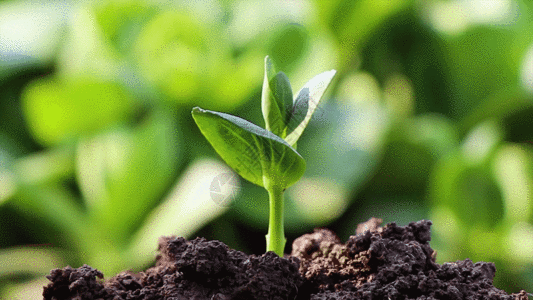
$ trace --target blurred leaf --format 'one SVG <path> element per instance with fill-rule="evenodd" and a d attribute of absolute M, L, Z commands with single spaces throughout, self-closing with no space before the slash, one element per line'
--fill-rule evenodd
<path fill-rule="evenodd" d="M 504 218 L 502 192 L 491 172 L 490 161 L 501 143 L 502 135 L 500 127 L 494 122 L 486 121 L 475 128 L 466 136 L 461 147 L 456 152 L 444 157 L 435 167 L 430 182 L 430 197 L 435 203 L 446 205 L 453 210 L 459 219 L 466 224 L 481 224 L 479 226 L 494 227 Z"/>
<path fill-rule="evenodd" d="M 158 207 L 154 209 L 133 238 L 128 249 L 128 256 L 135 265 L 143 265 L 151 262 L 156 254 L 155 246 L 161 236 L 175 235 L 190 238 L 192 234 L 206 224 L 226 211 L 229 207 L 220 205 L 215 201 L 214 194 L 213 181 L 222 174 L 236 174 L 224 164 L 217 160 L 211 159 L 199 159 L 190 164 L 177 181 L 172 189 Z M 228 193 L 229 201 L 234 200 Z"/>
<path fill-rule="evenodd" d="M 349 194 L 350 190 L 332 178 L 322 177 L 304 177 L 291 188 L 287 192 L 287 208 L 285 212 L 288 217 L 285 221 L 285 227 L 292 229 L 298 229 L 305 224 L 316 227 L 319 226 L 324 226 L 334 221 L 342 215 L 346 210 L 350 200 Z"/>
<path fill-rule="evenodd" d="M 380 105 L 374 104 L 338 103 L 340 104 L 326 106 L 316 113 L 323 116 L 320 121 L 316 123 L 316 136 L 312 132 L 309 137 L 303 137 L 304 141 L 299 144 L 299 151 L 309 160 L 307 173 L 332 179 L 355 192 L 371 176 L 381 154 L 386 135 L 389 130 L 389 117 Z M 325 143 L 326 139 L 330 142 Z"/>
<path fill-rule="evenodd" d="M 0 4 L 0 80 L 9 74 L 17 72 L 21 69 L 50 63 L 55 55 L 62 38 L 65 25 L 71 10 L 71 4 L 67 1 L 36 1 L 31 3 L 24 1 L 5 1 Z"/>
<path fill-rule="evenodd" d="M 257 51 L 249 51 L 242 54 L 237 58 L 232 58 L 229 52 L 216 59 L 219 64 L 211 63 L 210 72 L 214 75 L 209 78 L 209 82 L 203 91 L 207 91 L 210 93 L 201 93 L 203 103 L 211 108 L 215 110 L 226 111 L 234 110 L 237 106 L 242 105 L 245 101 L 249 101 L 256 91 L 260 86 L 262 71 L 262 67 L 261 62 L 264 57 L 264 53 Z"/>
<path fill-rule="evenodd" d="M 93 220 L 100 223 L 101 228 L 112 228 L 117 243 L 121 242 L 137 227 L 142 223 L 144 217 L 154 205 L 168 187 L 176 170 L 181 154 L 181 144 L 172 112 L 158 110 L 150 113 L 137 128 L 116 128 L 105 133 L 82 141 L 78 147 L 77 158 L 77 179 Z"/>
<path fill-rule="evenodd" d="M 531 266 L 532 255 L 531 250 L 533 246 L 533 225 L 529 222 L 520 222 L 520 221 L 513 224 L 513 225 L 508 231 L 502 243 L 503 247 L 508 251 L 504 253 L 511 265 L 511 267 L 518 268 L 522 268 L 525 266 Z"/>
<path fill-rule="evenodd" d="M 19 158 L 14 165 L 14 170 L 19 180 L 23 181 L 26 184 L 45 184 L 53 182 L 56 183 L 69 177 L 74 174 L 74 147 L 71 145 L 65 145 L 51 148 L 47 151 L 32 154 Z"/>
<path fill-rule="evenodd" d="M 406 190 L 411 195 L 421 196 L 426 192 L 428 180 L 427 174 L 429 174 L 437 161 L 455 150 L 459 143 L 456 131 L 452 122 L 440 115 L 432 114 L 428 114 L 406 119 L 391 126 L 391 130 L 388 134 L 388 141 L 378 168 L 368 185 L 367 190 L 380 194 L 396 194 Z"/>
<path fill-rule="evenodd" d="M 512 31 L 503 28 L 487 27 L 473 27 L 459 38 L 450 40 L 446 44 L 446 50 L 444 54 L 447 62 L 447 68 L 451 76 L 449 86 L 454 97 L 450 99 L 455 115 L 460 118 L 468 117 L 469 112 L 481 105 L 485 99 L 500 91 L 505 90 L 516 85 L 519 72 L 514 66 L 515 62 L 509 59 L 508 51 L 501 51 L 502 45 L 513 45 L 515 37 Z"/>
<path fill-rule="evenodd" d="M 0 266 L 0 277 L 7 276 L 12 276 L 24 274 L 29 274 L 38 276 L 42 276 L 49 273 L 51 269 L 58 268 L 65 264 L 62 253 L 57 249 L 40 247 L 18 247 L 20 248 L 0 249 L 0 260 L 2 263 Z"/>
<path fill-rule="evenodd" d="M 4 293 L 0 293 L 0 296 L 4 299 L 16 300 L 39 299 L 42 297 L 43 287 L 47 285 L 50 281 L 43 276 L 41 276 L 36 279 L 30 281 L 17 284 L 8 284 L 6 289 Z M 63 264 L 56 266 L 59 267 L 63 267 Z"/>
<path fill-rule="evenodd" d="M 502 162 L 505 157 L 513 154 L 504 152 L 501 146 L 503 135 L 497 122 L 489 120 L 478 125 L 469 132 L 460 147 L 440 159 L 432 171 L 428 188 L 428 197 L 433 205 L 433 216 L 440 226 L 435 227 L 435 232 L 438 237 L 435 249 L 441 249 L 445 259 L 454 259 L 458 257 L 470 257 L 475 260 L 496 261 L 506 255 L 500 251 L 494 251 L 494 247 L 507 245 L 504 236 L 508 230 L 511 218 L 510 209 L 514 210 L 524 201 L 515 197 L 527 192 L 513 186 L 516 180 L 523 182 L 524 178 L 519 174 L 524 167 L 519 164 L 520 158 Z M 498 178 L 505 174 L 505 180 Z M 514 181 L 510 186 L 508 180 Z"/>
<path fill-rule="evenodd" d="M 279 29 L 271 38 L 267 50 L 271 55 L 274 61 L 276 61 L 279 69 L 290 71 L 294 69 L 294 68 L 309 49 L 310 39 L 309 34 L 304 26 L 292 22 L 291 24 L 287 24 Z"/>
<path fill-rule="evenodd" d="M 497 225 L 503 218 L 503 201 L 501 191 L 495 181 L 492 177 L 489 168 L 482 166 L 469 166 L 462 157 L 456 154 L 448 157 L 436 166 L 430 181 L 430 188 L 429 192 L 430 198 L 435 204 L 444 205 L 451 209 L 463 224 L 478 224 L 491 228 Z"/>
<path fill-rule="evenodd" d="M 345 0 L 338 2 L 335 8 L 335 12 L 330 15 L 329 24 L 336 35 L 346 55 L 353 50 L 354 46 L 363 45 L 376 28 L 382 24 L 386 20 L 395 14 L 410 7 L 413 1 L 396 0 L 392 1 L 375 1 L 369 0 L 355 1 Z M 347 56 L 345 59 L 348 60 Z"/>
<path fill-rule="evenodd" d="M 29 153 L 30 151 L 39 149 L 35 140 L 32 136 L 24 116 L 20 98 L 21 93 L 29 82 L 35 79 L 49 74 L 52 69 L 51 67 L 45 68 L 40 67 L 36 69 L 28 69 L 15 73 L 17 74 L 6 79 L 7 80 L 0 79 L 0 142 L 18 156 Z"/>
<path fill-rule="evenodd" d="M 141 31 L 134 46 L 134 52 L 138 62 L 138 66 L 145 78 L 168 98 L 179 103 L 188 103 L 196 97 L 201 91 L 209 66 L 204 56 L 209 51 L 208 42 L 214 42 L 213 48 L 217 46 L 215 41 L 208 41 L 207 29 L 184 11 L 172 11 L 163 12 L 154 17 Z"/>
<path fill-rule="evenodd" d="M 428 113 L 429 114 L 420 115 L 406 122 L 408 135 L 406 138 L 414 143 L 423 145 L 428 151 L 434 159 L 438 159 L 453 152 L 459 145 L 459 138 L 456 125 L 452 120 L 442 116 L 444 115 Z"/>
<path fill-rule="evenodd" d="M 12 173 L 9 169 L 0 168 L 0 206 L 3 204 L 14 195 L 18 187 L 16 183 L 16 181 Z"/>
<path fill-rule="evenodd" d="M 65 179 L 72 175 L 74 170 L 74 148 L 70 145 L 54 148 L 49 150 L 20 157 L 16 159 L 5 156 L 0 147 L 0 205 L 13 196 L 17 196 L 19 189 L 23 197 L 30 197 L 26 200 L 14 199 L 15 205 L 19 205 L 27 201 L 35 201 L 39 202 L 48 200 L 44 191 L 42 199 L 34 198 L 34 192 L 42 187 L 45 189 L 49 186 L 61 184 L 61 180 Z M 58 214 L 63 210 L 76 210 L 78 209 L 66 200 L 66 201 L 59 200 L 55 205 L 59 205 Z M 44 203 L 35 203 L 31 204 L 27 203 L 19 208 L 23 208 L 29 204 L 29 207 L 38 207 Z M 63 194 L 64 199 L 69 199 L 68 194 Z M 25 189 L 33 191 L 27 195 Z M 59 188 L 56 192 L 62 194 Z M 37 212 L 36 215 L 41 215 Z"/>
<path fill-rule="evenodd" d="M 17 156 L 21 154 L 17 152 L 17 148 L 10 139 L 0 132 L 0 207 L 7 200 L 13 196 L 18 188 L 17 183 L 16 177 L 13 170 L 13 165 Z"/>
<path fill-rule="evenodd" d="M 414 103 L 414 113 L 441 113 L 452 118 L 456 113 L 450 99 L 455 96 L 451 91 L 452 87 L 448 85 L 451 80 L 448 68 L 446 49 L 446 41 L 429 28 L 415 11 L 411 10 L 397 15 L 391 18 L 376 30 L 369 38 L 361 52 L 362 60 L 362 68 L 372 73 L 380 83 L 387 87 L 387 83 L 400 74 L 405 74 L 409 80 L 409 84 L 412 88 Z"/>
<path fill-rule="evenodd" d="M 91 240 L 87 239 L 87 232 L 91 230 L 84 213 L 82 209 L 78 204 L 79 200 L 70 192 L 61 186 L 55 184 L 37 185 L 21 184 L 16 194 L 10 201 L 21 213 L 29 218 L 36 218 L 47 221 L 50 224 L 55 227 L 66 237 L 73 248 L 86 250 L 90 248 Z"/>
<path fill-rule="evenodd" d="M 131 100 L 119 86 L 109 82 L 103 82 L 88 78 L 69 81 L 60 81 L 56 79 L 47 78 L 34 81 L 25 90 L 22 98 L 25 117 L 32 132 L 37 140 L 46 145 L 56 144 L 83 135 L 91 134 L 125 118 L 132 111 Z"/>
<path fill-rule="evenodd" d="M 492 177 L 488 170 L 478 169 L 469 169 L 455 177 L 454 188 L 457 194 L 455 199 L 449 199 L 450 206 L 457 206 L 458 216 L 464 220 L 469 220 L 468 223 L 480 223 L 485 225 L 494 226 L 503 219 L 503 203 L 501 191 Z"/>
<path fill-rule="evenodd" d="M 477 107 L 470 112 L 459 124 L 461 129 L 465 131 L 470 129 L 482 120 L 489 119 L 501 120 L 505 123 L 510 134 L 514 136 L 519 136 L 526 139 L 533 138 L 533 136 L 530 130 L 523 130 L 530 125 L 530 113 L 533 109 L 533 96 L 516 85 L 508 86 L 498 91 L 496 91 L 486 99 Z"/>
<path fill-rule="evenodd" d="M 504 203 L 503 211 L 506 219 L 509 223 L 522 222 L 531 222 L 533 219 L 533 203 L 529 200 L 533 198 L 533 153 L 529 147 L 523 147 L 517 144 L 512 144 L 506 143 L 497 149 L 492 162 L 493 174 L 502 192 Z"/>
<path fill-rule="evenodd" d="M 488 163 L 489 160 L 502 142 L 504 134 L 500 124 L 490 119 L 479 124 L 470 131 L 465 137 L 461 148 L 463 159 L 469 166 L 476 166 Z"/>
<path fill-rule="evenodd" d="M 99 28 L 94 10 L 91 6 L 91 1 L 87 1 L 77 6 L 70 18 L 69 29 L 60 52 L 57 65 L 58 69 L 57 75 L 63 79 L 93 77 L 102 80 L 119 81 L 123 67 L 118 53 L 105 38 L 101 28 Z"/>
<path fill-rule="evenodd" d="M 123 55 L 127 55 L 131 50 L 134 43 L 139 33 L 150 19 L 154 17 L 156 13 L 160 12 L 160 9 L 153 5 L 148 1 L 139 0 L 127 1 L 119 1 L 114 0 L 101 3 L 97 3 L 94 8 L 96 18 L 98 26 L 101 30 L 107 42 L 111 44 L 115 50 Z"/>

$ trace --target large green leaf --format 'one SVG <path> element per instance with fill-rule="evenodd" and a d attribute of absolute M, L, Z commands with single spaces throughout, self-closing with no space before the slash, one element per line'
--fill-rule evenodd
<path fill-rule="evenodd" d="M 156 15 L 142 28 L 134 44 L 132 52 L 136 60 L 136 64 L 142 76 L 168 100 L 175 103 L 186 103 L 206 91 L 205 82 L 209 78 L 210 66 L 207 58 L 209 49 L 207 24 L 203 24 L 189 12 L 177 10 L 168 10 Z"/>
<path fill-rule="evenodd" d="M 113 228 L 113 242 L 118 244 L 126 241 L 129 235 L 143 221 L 143 217 L 148 214 L 172 182 L 181 154 L 179 131 L 175 131 L 176 125 L 172 111 L 154 109 L 134 127 L 124 126 L 117 126 L 90 138 L 82 139 L 78 145 L 76 162 L 77 172 L 77 179 L 88 210 L 103 228 Z"/>
<path fill-rule="evenodd" d="M 143 28 L 160 10 L 157 6 L 144 0 L 121 1 L 112 0 L 108 1 L 96 2 L 94 6 L 94 18 L 103 38 L 112 48 L 111 50 L 121 54 L 127 55 L 131 50 L 138 34 Z"/>
<path fill-rule="evenodd" d="M 284 139 L 292 146 L 294 146 L 308 124 L 322 97 L 332 80 L 336 72 L 335 70 L 329 70 L 331 71 L 324 72 L 314 77 L 304 85 L 304 86 L 298 93 L 294 100 L 293 108 L 289 113 L 287 124 L 287 135 Z"/>
<path fill-rule="evenodd" d="M 266 129 L 283 138 L 285 134 L 286 123 L 288 120 L 288 114 L 292 107 L 292 90 L 288 77 L 282 72 L 276 73 L 272 62 L 268 56 L 265 59 L 265 70 L 262 94 L 262 110 Z"/>
<path fill-rule="evenodd" d="M 226 163 L 245 179 L 264 188 L 264 179 L 275 180 L 277 185 L 286 188 L 295 183 L 303 174 L 305 170 L 305 161 L 287 142 L 270 132 L 243 119 L 227 114 L 202 109 L 196 106 L 192 111 L 193 118 L 203 134 Z"/>
<path fill-rule="evenodd" d="M 80 136 L 93 134 L 112 124 L 125 119 L 132 111 L 132 100 L 122 87 L 112 82 L 98 80 L 93 78 L 75 79 L 64 81 L 53 78 L 45 78 L 34 81 L 25 88 L 22 97 L 23 112 L 27 123 L 35 138 L 44 145 L 53 145 Z"/>

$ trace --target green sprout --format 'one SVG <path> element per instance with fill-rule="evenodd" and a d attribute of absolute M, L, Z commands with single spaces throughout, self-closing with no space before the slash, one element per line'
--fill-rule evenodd
<path fill-rule="evenodd" d="M 266 189 L 269 195 L 270 210 L 268 234 L 266 235 L 267 251 L 274 251 L 278 256 L 283 256 L 286 240 L 284 234 L 283 212 L 284 202 L 284 191 L 295 183 L 303 176 L 306 166 L 305 160 L 296 150 L 296 143 L 315 111 L 319 102 L 337 71 L 333 70 L 319 74 L 306 83 L 294 98 L 289 80 L 283 72 L 276 72 L 272 62 L 267 55 L 265 59 L 265 73 L 262 92 L 262 112 L 266 124 L 265 129 L 236 116 L 194 107 L 192 111 L 192 115 L 200 130 L 215 150 L 232 169 L 243 178 Z"/>

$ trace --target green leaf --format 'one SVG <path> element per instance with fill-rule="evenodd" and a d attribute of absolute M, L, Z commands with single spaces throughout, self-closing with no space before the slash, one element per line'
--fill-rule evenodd
<path fill-rule="evenodd" d="M 276 181 L 276 184 L 284 189 L 290 186 L 300 179 L 305 170 L 305 161 L 288 143 L 271 132 L 238 117 L 227 114 L 202 109 L 196 106 L 192 111 L 193 118 L 203 134 L 223 160 L 241 176 L 245 179 L 260 186 L 265 187 L 264 178 Z"/>
<path fill-rule="evenodd" d="M 195 99 L 207 89 L 204 83 L 208 76 L 210 68 L 208 60 L 209 45 L 208 24 L 204 24 L 196 18 L 193 18 L 191 13 L 181 10 L 168 10 L 154 16 L 141 30 L 133 46 L 133 54 L 136 60 L 136 64 L 142 76 L 171 102 L 182 104 Z M 218 41 L 211 41 L 218 46 Z"/>
<path fill-rule="evenodd" d="M 25 89 L 22 96 L 23 111 L 27 123 L 35 138 L 44 145 L 53 145 L 83 135 L 93 134 L 112 124 L 116 123 L 128 117 L 133 110 L 132 100 L 120 86 L 114 83 L 90 78 L 81 79 L 81 78 L 64 81 L 54 78 L 46 78 L 33 81 Z"/>
<path fill-rule="evenodd" d="M 121 54 L 126 55 L 130 52 L 139 33 L 156 14 L 160 12 L 160 8 L 145 1 L 134 0 L 130 1 L 106 1 L 94 5 L 94 17 L 97 27 L 101 33 L 106 42 L 112 47 L 111 51 L 116 51 Z"/>
<path fill-rule="evenodd" d="M 262 94 L 262 111 L 266 126 L 266 129 L 283 138 L 285 134 L 284 132 L 287 125 L 288 118 L 287 115 L 290 111 L 292 107 L 292 89 L 288 78 L 282 71 L 276 74 L 272 62 L 267 55 L 265 58 L 265 70 Z"/>
<path fill-rule="evenodd" d="M 181 157 L 180 137 L 172 110 L 166 109 L 153 109 L 135 127 L 125 126 L 117 126 L 90 138 L 81 139 L 78 147 L 76 160 L 77 180 L 88 210 L 98 221 L 102 228 L 114 228 L 112 233 L 114 243 L 125 243 L 132 231 L 140 225 L 144 217 L 154 207 L 171 183 L 174 178 L 177 166 Z"/>
<path fill-rule="evenodd" d="M 294 101 L 293 109 L 288 113 L 287 130 L 287 134 L 285 139 L 289 145 L 294 146 L 308 124 L 322 97 L 332 80 L 336 72 L 335 70 L 329 70 L 331 71 L 324 72 L 316 76 L 306 83 L 302 89 L 298 93 Z"/>

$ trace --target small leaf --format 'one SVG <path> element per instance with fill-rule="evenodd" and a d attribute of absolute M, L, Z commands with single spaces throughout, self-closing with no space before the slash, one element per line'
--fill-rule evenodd
<path fill-rule="evenodd" d="M 295 183 L 303 174 L 305 170 L 305 161 L 287 142 L 272 133 L 241 118 L 227 114 L 202 109 L 196 106 L 192 111 L 193 118 L 203 134 L 223 160 L 241 176 L 245 179 L 264 188 L 264 178 L 275 180 L 277 185 L 285 189 Z"/>
<path fill-rule="evenodd" d="M 288 114 L 289 119 L 287 123 L 288 124 L 286 140 L 293 148 L 299 138 L 308 124 L 322 97 L 332 80 L 336 72 L 335 70 L 330 70 L 316 76 L 306 83 L 302 89 L 298 93 L 294 100 L 294 104 L 292 110 Z"/>
<path fill-rule="evenodd" d="M 292 89 L 288 78 L 282 71 L 276 74 L 272 62 L 267 55 L 265 58 L 265 70 L 262 94 L 262 110 L 266 129 L 279 136 L 284 138 L 284 132 L 288 122 L 287 113 L 292 106 Z"/>

